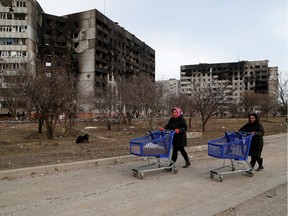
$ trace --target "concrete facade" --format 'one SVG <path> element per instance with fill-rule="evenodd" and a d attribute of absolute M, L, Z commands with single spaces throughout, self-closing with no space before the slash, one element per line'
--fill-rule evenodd
<path fill-rule="evenodd" d="M 50 45 L 43 43 L 47 38 L 52 39 L 45 33 L 43 33 L 42 44 L 42 50 L 49 51 L 43 53 L 43 57 L 50 55 L 62 55 L 69 56 L 71 66 L 70 70 L 79 76 L 80 84 L 80 88 L 83 95 L 92 95 L 97 96 L 97 91 L 101 89 L 105 89 L 110 86 L 115 86 L 119 77 L 127 78 L 142 73 L 146 74 L 153 80 L 155 80 L 155 51 L 150 47 L 119 25 L 95 9 L 85 11 L 60 17 L 44 14 L 43 17 L 43 24 L 47 23 L 47 19 L 52 19 L 52 25 L 59 33 L 65 29 L 66 34 L 64 38 L 66 39 L 66 50 L 56 53 L 50 48 L 53 43 L 55 51 L 55 42 L 59 42 L 59 37 L 57 37 L 57 32 L 52 32 L 53 37 Z M 89 111 L 89 106 L 84 105 L 83 110 Z M 54 25 L 58 23 L 64 23 L 64 26 Z"/>
<path fill-rule="evenodd" d="M 240 102 L 242 97 L 245 92 L 250 92 L 257 93 L 268 94 L 275 97 L 275 100 L 277 100 L 276 90 L 278 85 L 278 67 L 268 67 L 268 60 L 262 61 L 244 61 L 225 63 L 202 64 L 192 65 L 181 65 L 181 93 L 188 95 L 191 95 L 193 83 L 202 83 L 211 84 L 211 88 L 216 84 L 225 81 L 229 81 L 229 88 L 236 90 L 233 94 L 230 99 L 236 102 Z"/>
<path fill-rule="evenodd" d="M 2 84 L 5 83 L 5 77 L 16 73 L 18 67 L 17 66 L 18 63 L 22 63 L 35 58 L 37 54 L 38 46 L 37 33 L 41 27 L 42 17 L 42 10 L 40 6 L 37 2 L 33 1 L 0 1 L 0 63 L 1 65 L 0 70 L 2 74 L 1 78 Z"/>
<path fill-rule="evenodd" d="M 105 89 L 111 85 L 115 85 L 119 77 L 123 77 L 127 78 L 142 73 L 146 74 L 153 80 L 155 80 L 155 51 L 134 35 L 95 9 L 67 15 L 59 17 L 54 15 L 46 14 L 36 0 L 0 0 L 0 85 L 0 90 L 4 88 L 8 79 L 4 78 L 11 72 L 10 68 L 15 68 L 15 73 L 19 65 L 12 65 L 18 62 L 27 62 L 27 60 L 39 58 L 49 61 L 49 58 L 63 58 L 71 64 L 66 68 L 78 76 L 81 90 L 84 95 L 97 95 L 97 89 Z M 5 105 L 4 99 L 0 99 L 0 104 Z"/>
<path fill-rule="evenodd" d="M 9 88 L 9 81 L 12 76 L 19 76 L 18 72 L 22 64 L 29 62 L 33 65 L 35 64 L 39 46 L 39 33 L 41 29 L 43 11 L 40 5 L 34 0 L 1 0 L 0 3 L 0 91 Z M 0 97 L 0 108 L 5 108 L 6 103 L 3 98 Z M 19 101 L 19 104 L 24 104 L 24 101 Z"/>
<path fill-rule="evenodd" d="M 174 96 L 178 96 L 180 93 L 180 80 L 179 80 L 172 78 L 168 80 L 164 80 L 156 81 L 155 83 L 158 90 L 161 91 L 161 96 L 162 94 L 165 99 L 168 97 L 173 95 Z"/>

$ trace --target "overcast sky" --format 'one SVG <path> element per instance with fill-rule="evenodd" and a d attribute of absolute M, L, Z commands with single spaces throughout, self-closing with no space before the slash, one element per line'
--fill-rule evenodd
<path fill-rule="evenodd" d="M 287 0 L 166 0 L 38 0 L 45 13 L 51 14 L 59 16 L 87 10 L 96 9 L 137 37 L 155 50 L 156 54 L 156 80 L 166 80 L 172 78 L 180 79 L 180 65 L 186 65 L 204 63 L 213 63 L 234 62 L 246 60 L 250 61 L 259 60 L 269 60 L 269 66 L 278 66 L 278 70 L 283 73 L 287 73 L 287 38 L 288 34 L 287 29 Z"/>

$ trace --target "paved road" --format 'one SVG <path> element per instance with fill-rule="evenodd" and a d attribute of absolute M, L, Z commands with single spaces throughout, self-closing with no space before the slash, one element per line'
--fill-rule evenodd
<path fill-rule="evenodd" d="M 177 175 L 164 171 L 160 171 L 146 174 L 143 180 L 134 177 L 131 170 L 148 162 L 146 161 L 137 161 L 120 164 L 100 166 L 92 168 L 63 172 L 59 172 L 55 174 L 27 176 L 10 180 L 0 180 L 0 215 L 18 216 L 67 215 L 71 216 L 75 215 L 120 216 L 128 216 L 132 215 L 143 216 L 154 215 L 161 216 L 190 215 L 205 216 L 214 215 L 241 204 L 252 198 L 287 182 L 287 133 L 282 135 L 265 137 L 265 145 L 263 153 L 265 169 L 251 177 L 241 174 L 225 176 L 222 183 L 218 178 L 210 179 L 209 170 L 221 166 L 223 160 L 207 156 L 207 151 L 188 153 L 192 158 L 192 166 L 186 169 L 181 168 L 184 162 L 180 155 L 178 163 L 179 171 Z M 287 202 L 287 196 L 283 200 Z"/>

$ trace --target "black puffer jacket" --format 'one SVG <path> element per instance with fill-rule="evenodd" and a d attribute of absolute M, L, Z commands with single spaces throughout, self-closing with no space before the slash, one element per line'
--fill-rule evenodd
<path fill-rule="evenodd" d="M 253 115 L 256 119 L 254 123 L 251 123 L 249 122 L 242 127 L 241 126 L 240 131 L 247 132 L 255 132 L 255 134 L 252 139 L 249 154 L 249 156 L 253 156 L 257 157 L 261 156 L 261 154 L 263 147 L 264 143 L 263 138 L 265 132 L 263 127 L 261 123 L 259 123 L 259 119 L 258 115 L 254 114 L 249 114 L 248 118 L 248 122 L 249 120 L 250 115 Z"/>
<path fill-rule="evenodd" d="M 173 146 L 177 146 L 182 147 L 187 146 L 187 134 L 186 136 L 187 126 L 186 121 L 183 116 L 182 114 L 181 116 L 177 118 L 173 118 L 171 117 L 168 122 L 168 123 L 164 128 L 168 130 L 172 130 L 179 129 L 180 131 L 180 133 L 175 133 L 174 135 L 173 142 Z"/>

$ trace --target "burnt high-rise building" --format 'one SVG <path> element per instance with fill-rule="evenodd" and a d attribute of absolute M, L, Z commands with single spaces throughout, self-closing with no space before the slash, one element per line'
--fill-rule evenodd
<path fill-rule="evenodd" d="M 43 59 L 49 62 L 49 59 L 54 58 L 65 59 L 68 69 L 79 77 L 80 89 L 85 96 L 91 94 L 97 95 L 97 89 L 106 89 L 110 85 L 115 85 L 119 77 L 123 77 L 127 78 L 139 74 L 145 74 L 155 81 L 155 51 L 150 47 L 134 35 L 126 30 L 117 23 L 111 20 L 99 11 L 95 9 L 67 15 L 59 17 L 54 15 L 46 14 L 36 0 L 0 0 L 0 91 L 5 89 L 10 76 L 16 75 L 19 64 L 29 60 L 36 62 L 36 59 Z M 5 101 L 0 97 L 0 107 L 5 108 Z"/>
<path fill-rule="evenodd" d="M 258 93 L 267 94 L 277 102 L 278 73 L 278 67 L 268 67 L 268 60 L 263 60 L 261 61 L 244 61 L 224 63 L 194 64 L 196 65 L 182 65 L 180 70 L 181 76 L 181 93 L 189 96 L 192 92 L 193 86 L 196 83 L 201 83 L 216 89 L 216 85 L 223 82 L 227 83 L 229 88 L 234 91 L 231 95 L 227 95 L 227 101 L 233 101 L 233 103 L 237 103 L 241 101 L 245 93 Z"/>

